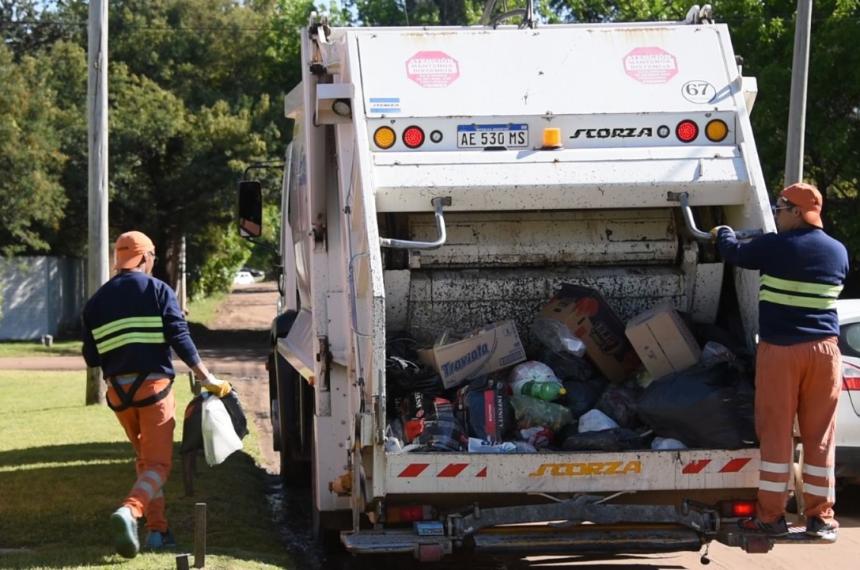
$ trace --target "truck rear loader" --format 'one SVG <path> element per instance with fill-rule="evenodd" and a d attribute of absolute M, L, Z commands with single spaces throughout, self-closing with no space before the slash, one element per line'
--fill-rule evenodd
<path fill-rule="evenodd" d="M 386 452 L 386 340 L 394 330 L 431 344 L 441 330 L 467 331 L 495 321 L 513 320 L 523 335 L 539 310 L 563 283 L 598 289 L 623 321 L 664 302 L 702 323 L 716 323 L 734 331 L 737 343 L 755 350 L 759 275 L 722 264 L 704 229 L 721 222 L 743 230 L 742 237 L 775 230 L 749 117 L 756 95 L 756 80 L 742 76 L 726 25 L 670 23 L 551 25 L 534 28 L 333 28 L 317 16 L 301 34 L 302 82 L 286 99 L 286 111 L 296 124 L 283 175 L 280 301 L 270 361 L 272 417 L 285 480 L 312 488 L 315 532 L 336 532 L 349 553 L 412 553 L 420 560 L 436 560 L 458 549 L 517 554 L 698 551 L 714 539 L 753 552 L 768 552 L 774 540 L 738 532 L 735 520 L 752 514 L 758 482 L 758 448 L 492 454 Z M 259 213 L 252 208 L 240 221 L 246 235 L 259 231 Z"/>

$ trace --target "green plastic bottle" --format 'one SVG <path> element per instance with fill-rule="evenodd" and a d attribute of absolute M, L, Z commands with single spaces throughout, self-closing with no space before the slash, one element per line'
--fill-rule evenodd
<path fill-rule="evenodd" d="M 522 385 L 520 394 L 546 401 L 552 401 L 566 394 L 566 389 L 556 382 L 547 382 L 529 381 Z"/>

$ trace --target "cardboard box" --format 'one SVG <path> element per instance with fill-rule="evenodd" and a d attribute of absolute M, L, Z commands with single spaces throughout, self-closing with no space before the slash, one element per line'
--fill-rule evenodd
<path fill-rule="evenodd" d="M 524 361 L 527 357 L 513 321 L 509 320 L 491 324 L 474 331 L 465 338 L 454 342 L 418 351 L 419 357 L 423 362 L 434 367 L 439 373 L 445 387 L 451 388 L 466 380 Z"/>
<path fill-rule="evenodd" d="M 655 307 L 633 318 L 626 327 L 626 335 L 652 377 L 656 379 L 671 373 L 684 370 L 694 365 L 699 361 L 701 350 L 693 335 L 673 307 L 669 304 L 664 304 Z"/>
<path fill-rule="evenodd" d="M 586 355 L 607 379 L 613 382 L 621 382 L 633 376 L 641 365 L 638 357 L 625 336 L 624 324 L 617 316 L 600 293 L 594 289 L 565 283 L 561 289 L 542 309 L 540 316 L 562 321 L 571 332 L 583 341 L 586 346 Z"/>

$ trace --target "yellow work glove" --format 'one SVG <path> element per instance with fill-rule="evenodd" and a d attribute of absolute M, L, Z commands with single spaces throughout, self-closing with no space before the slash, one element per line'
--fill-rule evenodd
<path fill-rule="evenodd" d="M 200 381 L 202 387 L 211 393 L 221 398 L 222 398 L 229 394 L 232 388 L 229 382 L 217 379 L 215 376 L 211 375 L 205 379 Z"/>

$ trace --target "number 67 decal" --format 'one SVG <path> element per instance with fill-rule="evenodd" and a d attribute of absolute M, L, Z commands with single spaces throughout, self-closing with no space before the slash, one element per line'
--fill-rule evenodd
<path fill-rule="evenodd" d="M 681 89 L 682 96 L 687 100 L 693 103 L 704 104 L 709 102 L 716 96 L 716 91 L 713 85 L 706 81 L 698 80 L 685 82 Z"/>

